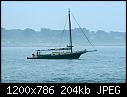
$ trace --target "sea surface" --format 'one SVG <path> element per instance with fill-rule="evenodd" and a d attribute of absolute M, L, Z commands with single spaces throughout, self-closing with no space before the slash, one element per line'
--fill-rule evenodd
<path fill-rule="evenodd" d="M 97 52 L 89 52 L 85 54 L 81 55 L 79 59 L 27 59 L 28 55 L 30 57 L 34 50 L 39 49 L 45 49 L 49 47 L 2 47 L 1 50 L 1 82 L 4 83 L 125 83 L 126 81 L 126 65 L 125 46 L 96 46 Z M 79 45 L 78 49 L 81 49 L 86 48 Z M 89 49 L 89 47 L 85 47 Z"/>

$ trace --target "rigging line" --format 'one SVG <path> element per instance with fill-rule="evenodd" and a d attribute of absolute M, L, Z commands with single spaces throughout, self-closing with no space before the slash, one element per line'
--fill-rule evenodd
<path fill-rule="evenodd" d="M 64 33 L 67 22 L 68 18 L 68 15 L 65 22 L 64 29 L 63 28 L 62 33 Z M 62 37 L 61 40 L 63 40 L 63 35 L 61 33 Z"/>
<path fill-rule="evenodd" d="M 64 27 L 63 32 L 62 30 L 62 34 L 65 30 L 66 25 L 67 23 L 68 17 L 67 17 Z"/>
<path fill-rule="evenodd" d="M 72 15 L 73 17 L 76 22 L 81 30 L 82 34 L 83 33 L 87 40 L 94 49 L 96 49 L 94 45 L 90 42 L 88 38 L 79 24 L 76 20 L 73 14 Z"/>

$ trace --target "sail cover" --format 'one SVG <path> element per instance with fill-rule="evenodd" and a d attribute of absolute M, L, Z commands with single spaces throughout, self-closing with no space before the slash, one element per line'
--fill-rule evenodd
<path fill-rule="evenodd" d="M 57 48 L 44 50 L 35 50 L 38 51 L 49 51 L 56 50 L 54 51 L 59 50 L 70 50 L 72 48 L 69 47 L 65 47 L 67 48 Z"/>

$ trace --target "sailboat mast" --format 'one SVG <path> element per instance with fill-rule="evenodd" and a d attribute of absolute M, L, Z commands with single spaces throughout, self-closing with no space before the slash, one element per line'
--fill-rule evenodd
<path fill-rule="evenodd" d="M 69 45 L 71 48 L 71 54 L 72 52 L 72 40 L 71 29 L 71 25 L 70 12 L 70 8 L 68 12 L 69 18 L 69 24 L 70 36 L 70 45 Z"/>

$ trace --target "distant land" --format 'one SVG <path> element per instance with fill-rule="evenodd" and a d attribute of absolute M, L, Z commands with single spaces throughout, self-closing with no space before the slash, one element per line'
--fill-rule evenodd
<path fill-rule="evenodd" d="M 67 30 L 54 30 L 45 28 L 41 28 L 41 30 L 40 31 L 36 31 L 32 29 L 28 28 L 24 29 L 25 30 L 17 29 L 11 29 L 9 30 L 5 28 L 1 28 L 1 40 L 2 46 L 9 46 L 7 47 L 14 46 L 47 46 L 57 46 L 62 45 L 64 46 L 68 44 L 69 42 L 69 31 Z M 124 46 L 126 43 L 125 38 L 126 40 L 126 32 L 115 32 L 117 31 L 106 32 L 102 30 L 95 31 L 91 31 L 85 28 L 83 28 L 84 31 L 87 36 L 92 43 L 97 46 L 99 45 L 106 46 L 112 45 L 115 46 L 122 46 L 120 45 Z M 73 30 L 72 28 L 72 36 L 73 44 L 76 45 L 80 46 L 89 45 L 88 41 L 86 39 L 81 31 L 82 30 L 78 28 L 74 28 Z"/>

